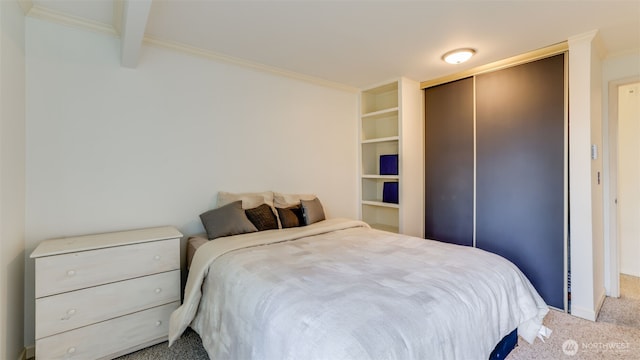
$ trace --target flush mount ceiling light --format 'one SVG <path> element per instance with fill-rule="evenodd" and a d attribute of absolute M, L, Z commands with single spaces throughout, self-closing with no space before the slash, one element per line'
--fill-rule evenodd
<path fill-rule="evenodd" d="M 476 52 L 473 48 L 463 48 L 462 49 L 458 49 L 450 51 L 444 54 L 441 58 L 446 62 L 452 64 L 459 64 L 464 62 L 470 59 Z"/>

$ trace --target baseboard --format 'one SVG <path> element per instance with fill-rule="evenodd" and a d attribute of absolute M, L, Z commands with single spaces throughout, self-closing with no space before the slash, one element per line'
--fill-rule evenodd
<path fill-rule="evenodd" d="M 24 351 L 25 355 L 25 360 L 31 359 L 35 359 L 35 345 L 29 345 L 31 346 L 27 346 Z"/>
<path fill-rule="evenodd" d="M 606 294 L 603 288 L 602 294 L 597 304 L 595 313 L 595 317 L 597 320 L 597 317 L 602 307 L 606 297 Z"/>
<path fill-rule="evenodd" d="M 597 313 L 592 309 L 587 309 L 574 306 L 572 306 L 570 315 L 592 321 L 595 321 L 597 317 Z"/>

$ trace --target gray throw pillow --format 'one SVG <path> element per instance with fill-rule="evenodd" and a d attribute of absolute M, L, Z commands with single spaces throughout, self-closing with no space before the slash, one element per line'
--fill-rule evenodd
<path fill-rule="evenodd" d="M 240 200 L 218 208 L 210 210 L 200 215 L 201 220 L 209 238 L 211 240 L 221 237 L 253 232 L 259 231 L 247 217 L 242 207 L 242 201 Z"/>
<path fill-rule="evenodd" d="M 245 213 L 247 217 L 255 226 L 259 231 L 274 229 L 278 229 L 278 224 L 277 219 L 271 207 L 267 204 L 263 204 L 259 206 L 251 209 L 246 209 Z"/>
<path fill-rule="evenodd" d="M 317 197 L 312 200 L 301 200 L 301 204 L 304 221 L 306 226 L 320 221 L 325 220 L 325 216 L 323 208 L 320 201 Z"/>
<path fill-rule="evenodd" d="M 304 225 L 304 218 L 302 214 L 302 209 L 300 205 L 296 205 L 286 208 L 277 208 L 278 215 L 280 219 L 283 228 L 299 227 Z"/>

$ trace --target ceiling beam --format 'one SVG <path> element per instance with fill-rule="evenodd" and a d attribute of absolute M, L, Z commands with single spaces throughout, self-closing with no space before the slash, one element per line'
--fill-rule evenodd
<path fill-rule="evenodd" d="M 137 66 L 141 49 L 148 17 L 150 11 L 152 0 L 125 0 L 123 3 L 121 27 L 121 64 L 125 67 L 134 68 Z"/>
<path fill-rule="evenodd" d="M 28 14 L 33 7 L 33 5 L 32 0 L 18 0 L 18 2 L 23 11 L 25 15 L 29 15 Z"/>
<path fill-rule="evenodd" d="M 113 26 L 117 34 L 120 35 L 122 34 L 122 26 L 124 7 L 124 0 L 114 0 L 113 2 L 114 6 L 113 11 Z"/>

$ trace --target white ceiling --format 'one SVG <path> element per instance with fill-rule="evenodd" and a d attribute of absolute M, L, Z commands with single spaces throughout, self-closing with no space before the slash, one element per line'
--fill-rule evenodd
<path fill-rule="evenodd" d="M 607 56 L 640 49 L 640 1 L 528 1 L 524 0 L 496 1 L 469 0 L 465 1 L 314 1 L 305 0 L 273 1 L 153 0 L 148 15 L 136 18 L 147 37 L 183 44 L 239 59 L 350 86 L 361 88 L 400 76 L 425 81 L 551 45 L 591 30 L 598 30 Z M 83 0 L 31 0 L 34 7 L 117 27 L 119 22 L 118 6 L 127 6 L 127 1 L 139 2 L 152 0 L 114 0 Z M 461 47 L 474 47 L 478 54 L 464 65 L 448 65 L 439 58 L 445 51 Z"/>

